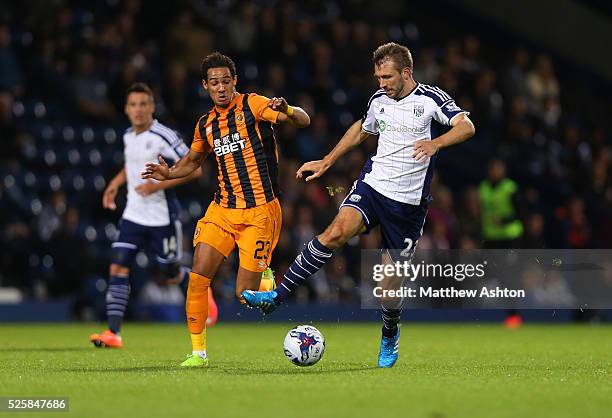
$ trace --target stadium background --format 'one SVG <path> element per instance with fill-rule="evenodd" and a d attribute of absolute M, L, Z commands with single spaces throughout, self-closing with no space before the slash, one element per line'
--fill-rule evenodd
<path fill-rule="evenodd" d="M 299 247 L 329 223 L 345 193 L 329 194 L 326 186 L 349 188 L 376 143 L 365 143 L 335 165 L 321 181 L 307 184 L 295 180 L 293 174 L 302 162 L 322 157 L 337 141 L 346 128 L 361 115 L 370 95 L 377 87 L 372 76 L 371 54 L 375 47 L 390 40 L 405 44 L 414 52 L 416 81 L 439 85 L 469 111 L 477 129 L 476 136 L 465 144 L 443 151 L 438 158 L 433 197 L 420 248 L 470 248 L 482 245 L 478 185 L 486 176 L 487 162 L 496 156 L 506 162 L 509 176 L 520 185 L 520 214 L 526 229 L 519 245 L 525 248 L 610 248 L 612 239 L 609 114 L 610 74 L 517 30 L 499 28 L 483 11 L 462 6 L 457 2 L 371 2 L 359 1 L 295 2 L 175 1 L 149 6 L 146 1 L 37 1 L 5 2 L 0 11 L 0 173 L 0 286 L 1 320 L 17 320 L 32 312 L 37 319 L 68 318 L 91 319 L 103 317 L 103 300 L 112 240 L 119 214 L 101 209 L 101 192 L 122 164 L 122 134 L 128 123 L 122 112 L 126 87 L 137 80 L 149 83 L 156 93 L 157 118 L 178 130 L 189 145 L 197 117 L 212 106 L 200 85 L 199 65 L 204 55 L 217 49 L 233 57 L 238 67 L 239 91 L 284 97 L 306 109 L 312 117 L 311 128 L 298 132 L 284 126 L 277 130 L 280 147 L 280 175 L 284 226 L 272 268 L 284 272 Z M 358 304 L 358 258 L 361 247 L 376 248 L 377 235 L 352 240 L 327 267 L 296 294 L 299 303 L 315 302 L 331 313 Z M 180 319 L 182 296 L 177 288 L 165 288 L 147 280 L 146 257 L 141 257 L 133 277 L 138 303 L 131 303 L 131 318 Z M 215 164 L 207 160 L 202 179 L 178 190 L 183 207 L 185 265 L 190 265 L 191 231 L 212 197 L 216 182 Z M 229 260 L 213 284 L 218 299 L 233 304 L 234 262 Z M 592 1 L 578 5 L 610 21 L 610 9 L 604 2 Z M 580 37 L 582 26 L 567 29 Z"/>

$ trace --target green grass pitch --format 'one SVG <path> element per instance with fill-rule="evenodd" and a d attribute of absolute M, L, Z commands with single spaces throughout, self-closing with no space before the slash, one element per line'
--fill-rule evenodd
<path fill-rule="evenodd" d="M 208 347 L 211 364 L 208 369 L 182 369 L 177 366 L 191 348 L 185 326 L 180 325 L 126 324 L 123 334 L 125 349 L 94 349 L 87 342 L 88 333 L 102 329 L 99 325 L 78 324 L 0 325 L 0 396 L 69 396 L 71 410 L 67 413 L 0 413 L 0 416 L 39 417 L 60 416 L 83 417 L 254 417 L 423 417 L 432 418 L 603 417 L 612 415 L 612 329 L 607 326 L 529 325 L 511 332 L 498 325 L 405 325 L 402 329 L 399 361 L 394 369 L 375 369 L 379 340 L 379 324 L 314 323 L 326 337 L 326 352 L 322 361 L 311 368 L 299 368 L 287 362 L 282 352 L 282 340 L 292 324 L 288 322 L 283 324 L 220 324 L 209 330 Z"/>

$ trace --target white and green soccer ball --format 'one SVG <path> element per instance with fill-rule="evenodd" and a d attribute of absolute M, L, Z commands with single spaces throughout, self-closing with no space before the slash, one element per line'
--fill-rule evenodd
<path fill-rule="evenodd" d="M 323 336 L 317 328 L 309 325 L 299 325 L 288 332 L 284 341 L 284 352 L 287 359 L 297 366 L 311 366 L 318 362 L 323 356 L 325 349 L 325 341 Z"/>

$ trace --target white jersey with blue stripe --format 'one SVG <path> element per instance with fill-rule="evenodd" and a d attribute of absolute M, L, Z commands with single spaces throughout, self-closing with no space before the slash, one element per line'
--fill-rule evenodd
<path fill-rule="evenodd" d="M 437 87 L 418 83 L 413 91 L 405 97 L 398 100 L 388 97 L 382 89 L 373 94 L 369 101 L 367 109 L 362 119 L 362 130 L 367 133 L 379 136 L 376 154 L 371 159 L 371 171 L 366 165 L 364 181 L 381 194 L 396 201 L 416 205 L 429 196 L 429 187 L 433 173 L 435 156 L 420 162 L 412 158 L 414 143 L 420 140 L 431 140 L 431 126 L 433 120 L 445 125 L 451 125 L 451 121 L 458 115 L 469 113 L 457 106 L 454 100 L 446 93 Z"/>
<path fill-rule="evenodd" d="M 188 153 L 188 148 L 176 132 L 170 129 L 156 120 L 154 120 L 150 128 L 142 133 L 136 134 L 130 127 L 123 136 L 125 165 L 127 180 L 127 204 L 123 214 L 123 218 L 135 223 L 146 226 L 164 226 L 170 224 L 172 218 L 176 216 L 176 204 L 173 190 L 162 190 L 143 197 L 136 191 L 136 187 L 146 182 L 156 180 L 142 180 L 141 175 L 147 163 L 158 163 L 158 155 L 162 156 L 170 166 Z"/>

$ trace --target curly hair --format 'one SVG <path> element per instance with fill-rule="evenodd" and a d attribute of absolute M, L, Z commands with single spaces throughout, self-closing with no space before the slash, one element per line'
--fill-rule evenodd
<path fill-rule="evenodd" d="M 227 67 L 230 71 L 232 78 L 236 75 L 236 66 L 232 59 L 227 56 L 222 54 L 219 52 L 213 52 L 204 58 L 201 65 L 201 76 L 202 80 L 207 80 L 207 72 L 210 68 L 223 67 Z"/>

